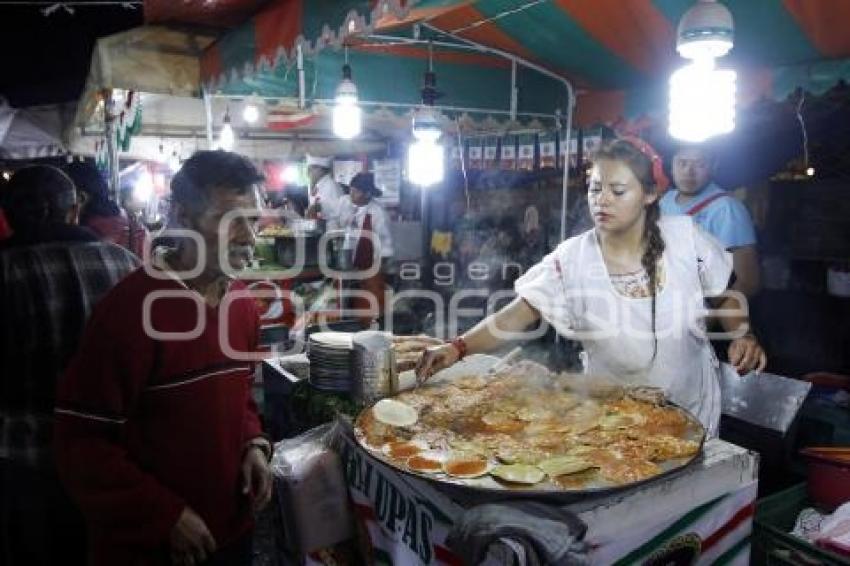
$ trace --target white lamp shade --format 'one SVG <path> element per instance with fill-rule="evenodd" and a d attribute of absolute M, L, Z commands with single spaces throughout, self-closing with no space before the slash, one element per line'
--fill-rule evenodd
<path fill-rule="evenodd" d="M 683 58 L 695 60 L 705 58 L 717 58 L 726 55 L 733 47 L 734 23 L 731 12 L 721 3 L 715 0 L 698 0 L 681 18 L 677 31 L 677 50 Z"/>

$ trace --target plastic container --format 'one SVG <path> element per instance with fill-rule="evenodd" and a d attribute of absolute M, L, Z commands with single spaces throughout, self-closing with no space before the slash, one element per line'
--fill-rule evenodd
<path fill-rule="evenodd" d="M 276 445 L 271 466 L 276 488 L 275 493 L 283 526 L 282 537 L 289 551 L 301 555 L 335 545 L 352 537 L 354 523 L 345 476 L 340 458 L 328 445 L 333 433 L 333 424 L 329 423 L 311 430 L 295 438 L 284 440 Z"/>
<path fill-rule="evenodd" d="M 801 451 L 808 461 L 808 492 L 811 499 L 820 508 L 830 512 L 842 504 L 850 500 L 850 461 L 844 456 L 839 457 L 838 452 L 833 453 L 815 448 L 808 448 Z"/>
<path fill-rule="evenodd" d="M 826 372 L 812 372 L 803 376 L 803 380 L 810 382 L 815 386 L 823 388 L 850 390 L 850 376 L 842 374 Z"/>
<path fill-rule="evenodd" d="M 850 271 L 838 269 L 839 268 L 829 268 L 827 272 L 827 288 L 830 295 L 841 297 L 850 297 Z"/>
<path fill-rule="evenodd" d="M 806 484 L 802 483 L 757 501 L 754 522 L 752 564 L 767 565 L 843 565 L 850 566 L 850 559 L 817 547 L 809 542 L 791 535 L 797 517 L 804 508 L 812 506 L 807 494 Z"/>

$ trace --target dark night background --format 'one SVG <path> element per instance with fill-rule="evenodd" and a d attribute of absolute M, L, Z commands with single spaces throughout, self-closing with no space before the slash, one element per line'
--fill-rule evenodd
<path fill-rule="evenodd" d="M 117 5 L 91 6 L 75 6 L 73 15 L 60 8 L 47 16 L 41 11 L 53 3 L 45 2 L 39 6 L 19 6 L 0 0 L 0 95 L 6 97 L 11 105 L 15 107 L 73 101 L 79 96 L 89 69 L 91 52 L 97 38 L 142 25 L 143 13 L 141 5 L 136 5 L 133 11 Z"/>

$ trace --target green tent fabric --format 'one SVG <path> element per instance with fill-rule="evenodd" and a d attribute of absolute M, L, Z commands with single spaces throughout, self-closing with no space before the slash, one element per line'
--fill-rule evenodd
<path fill-rule="evenodd" d="M 372 33 L 410 37 L 415 24 L 421 23 L 486 46 L 513 53 L 571 81 L 579 90 L 578 123 L 610 121 L 661 112 L 665 106 L 668 74 L 683 62 L 674 51 L 676 23 L 695 0 L 549 0 L 545 1 L 487 0 L 276 0 L 248 22 L 226 34 L 204 52 L 201 77 L 209 90 L 228 94 L 293 95 L 298 83 L 293 68 L 296 46 L 300 45 L 307 57 L 308 95 L 310 99 L 331 99 L 342 65 L 341 44 L 352 44 L 351 62 L 362 98 L 394 104 L 415 104 L 425 59 L 422 48 L 376 47 L 368 36 Z M 850 80 L 850 36 L 843 27 L 850 18 L 850 3 L 831 0 L 724 0 L 736 22 L 735 48 L 722 62 L 738 71 L 742 105 L 763 97 L 783 98 L 798 87 L 821 93 L 840 80 Z M 494 57 L 436 49 L 439 88 L 447 94 L 440 104 L 507 112 L 510 102 L 510 66 Z M 518 76 L 519 113 L 550 114 L 564 106 L 564 91 L 557 81 L 526 70 Z M 432 29 L 423 28 L 422 34 L 440 38 Z"/>

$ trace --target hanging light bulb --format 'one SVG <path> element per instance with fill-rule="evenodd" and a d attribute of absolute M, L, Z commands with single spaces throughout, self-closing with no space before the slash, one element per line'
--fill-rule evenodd
<path fill-rule="evenodd" d="M 146 203 L 150 200 L 154 190 L 154 180 L 152 174 L 147 168 L 142 169 L 134 183 L 133 188 L 133 197 L 137 202 Z"/>
<path fill-rule="evenodd" d="M 251 96 L 244 103 L 242 116 L 244 121 L 249 124 L 254 124 L 258 122 L 261 113 L 260 108 L 260 102 L 256 96 Z"/>
<path fill-rule="evenodd" d="M 672 73 L 669 84 L 669 132 L 672 137 L 685 141 L 699 143 L 717 135 L 732 132 L 735 127 L 736 85 L 737 76 L 734 70 L 716 68 L 716 59 L 727 54 L 733 45 L 734 26 L 732 15 L 724 5 L 714 0 L 700 0 L 681 17 L 677 32 L 677 52 L 692 63 Z"/>
<path fill-rule="evenodd" d="M 333 134 L 342 139 L 352 139 L 361 133 L 362 123 L 362 113 L 358 103 L 358 90 L 352 79 L 351 68 L 348 62 L 348 46 L 345 50 L 345 63 L 343 67 L 343 79 L 337 87 L 332 119 Z"/>
<path fill-rule="evenodd" d="M 181 163 L 177 150 L 175 149 L 172 153 L 168 160 L 167 164 L 169 168 L 172 173 L 176 173 L 180 169 Z"/>
<path fill-rule="evenodd" d="M 223 119 L 223 125 L 220 134 L 218 148 L 227 151 L 232 151 L 235 144 L 235 135 L 232 127 L 229 113 L 229 109 L 226 109 Z"/>
<path fill-rule="evenodd" d="M 698 143 L 717 135 L 728 133 L 735 129 L 736 73 L 732 70 L 715 69 L 713 60 L 706 60 L 686 66 L 674 72 L 670 79 L 669 133 L 673 137 L 687 142 Z"/>
<path fill-rule="evenodd" d="M 412 132 L 415 140 L 410 146 L 408 153 L 408 175 L 411 182 L 424 187 L 442 182 L 444 174 L 444 149 L 438 142 L 442 133 L 433 108 L 428 106 L 424 106 L 414 115 Z"/>
<path fill-rule="evenodd" d="M 731 12 L 721 3 L 715 0 L 697 0 L 696 4 L 689 9 L 681 18 L 677 30 L 677 51 L 684 59 L 695 60 L 707 58 L 714 59 L 725 56 L 733 47 L 734 23 Z"/>
<path fill-rule="evenodd" d="M 408 152 L 408 177 L 412 183 L 425 187 L 442 182 L 444 175 L 444 148 L 438 142 L 442 132 L 434 106 L 434 102 L 441 95 L 436 89 L 436 77 L 433 71 L 432 48 L 429 44 L 429 65 L 425 78 L 422 94 L 423 106 L 413 115 L 412 133 L 415 140 L 410 146 Z"/>

